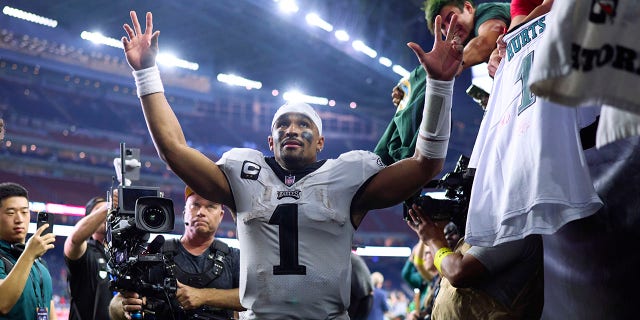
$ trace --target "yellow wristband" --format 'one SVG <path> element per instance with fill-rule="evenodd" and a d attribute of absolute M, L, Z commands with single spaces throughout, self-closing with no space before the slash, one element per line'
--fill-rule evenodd
<path fill-rule="evenodd" d="M 415 257 L 413 261 L 414 264 L 419 266 L 424 265 L 425 260 L 419 257 Z"/>
<path fill-rule="evenodd" d="M 434 259 L 434 264 L 439 273 L 442 274 L 441 265 L 443 259 L 447 256 L 454 253 L 450 248 L 446 247 L 441 247 L 436 253 Z"/>

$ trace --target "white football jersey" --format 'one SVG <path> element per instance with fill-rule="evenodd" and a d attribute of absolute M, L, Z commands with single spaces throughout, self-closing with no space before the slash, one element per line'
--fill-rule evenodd
<path fill-rule="evenodd" d="M 580 142 L 577 109 L 564 107 L 538 98 L 530 92 L 527 81 L 535 55 L 545 53 L 535 50 L 538 42 L 544 37 L 547 26 L 544 15 L 505 35 L 507 53 L 497 71 L 485 116 L 482 122 L 472 154 L 469 166 L 476 169 L 466 227 L 466 242 L 479 246 L 492 246 L 512 240 L 521 239 L 530 234 L 551 234 L 567 223 L 593 214 L 602 204 L 594 189 Z"/>
<path fill-rule="evenodd" d="M 349 304 L 351 268 L 350 255 L 354 230 L 350 217 L 350 205 L 355 194 L 366 181 L 384 167 L 379 157 L 371 152 L 353 151 L 343 154 L 337 159 L 329 159 L 320 167 L 294 183 L 289 187 L 278 178 L 259 151 L 248 149 L 231 149 L 217 162 L 225 174 L 231 187 L 237 210 L 237 228 L 241 254 L 240 265 L 240 295 L 242 306 L 252 310 L 257 319 L 348 319 L 346 311 Z"/>

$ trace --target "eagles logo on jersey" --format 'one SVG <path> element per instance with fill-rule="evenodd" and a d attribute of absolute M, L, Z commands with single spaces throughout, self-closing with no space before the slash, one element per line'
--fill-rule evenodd
<path fill-rule="evenodd" d="M 301 194 L 301 190 L 288 190 L 284 191 L 277 191 L 277 199 L 279 200 L 286 197 L 290 197 L 296 199 L 300 199 Z"/>

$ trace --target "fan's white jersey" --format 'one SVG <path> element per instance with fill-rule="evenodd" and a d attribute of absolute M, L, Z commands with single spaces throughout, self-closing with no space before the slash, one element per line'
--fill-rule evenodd
<path fill-rule="evenodd" d="M 242 305 L 254 312 L 257 319 L 347 319 L 346 310 L 349 304 L 351 268 L 350 255 L 354 230 L 350 217 L 350 208 L 353 197 L 361 186 L 384 166 L 377 155 L 364 151 L 353 151 L 343 154 L 337 159 L 329 159 L 320 167 L 289 186 L 281 181 L 266 162 L 262 153 L 249 149 L 233 149 L 223 155 L 218 164 L 225 174 L 231 187 L 237 210 L 237 227 L 241 253 L 240 272 L 240 296 Z"/>
<path fill-rule="evenodd" d="M 529 81 L 533 92 L 552 101 L 576 106 L 603 105 L 595 143 L 598 148 L 621 139 L 640 135 L 640 69 L 640 42 L 636 33 L 640 28 L 640 1 L 603 1 L 557 1 L 548 17 L 549 33 L 539 45 L 537 50 L 545 50 L 546 54 L 535 60 Z"/>
<path fill-rule="evenodd" d="M 596 1 L 557 1 L 548 15 L 547 24 L 550 28 L 547 36 L 537 44 L 538 50 L 544 50 L 545 54 L 534 62 L 529 83 L 533 92 L 552 101 L 573 106 L 607 105 L 640 115 L 640 92 L 638 84 L 640 80 L 640 43 L 637 32 L 640 28 L 640 2 L 627 0 L 614 1 L 608 0 Z"/>
<path fill-rule="evenodd" d="M 588 216 L 594 213 L 602 204 L 593 187 L 580 142 L 578 109 L 565 107 L 538 98 L 529 91 L 527 80 L 532 63 L 536 55 L 546 53 L 535 51 L 537 44 L 545 35 L 545 16 L 542 16 L 505 35 L 507 54 L 497 71 L 486 114 L 482 122 L 469 165 L 476 169 L 466 227 L 466 241 L 472 245 L 491 246 L 512 240 L 521 239 L 530 234 L 551 234 L 570 221 Z"/>

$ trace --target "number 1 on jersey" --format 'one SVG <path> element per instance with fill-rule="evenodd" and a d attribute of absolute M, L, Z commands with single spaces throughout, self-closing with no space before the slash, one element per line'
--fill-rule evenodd
<path fill-rule="evenodd" d="M 277 206 L 269 221 L 270 224 L 279 226 L 280 261 L 280 265 L 273 266 L 273 271 L 274 275 L 285 275 L 289 274 L 306 275 L 306 266 L 300 265 L 298 259 L 298 205 L 293 203 L 288 204 L 281 204 Z"/>
<path fill-rule="evenodd" d="M 521 81 L 522 86 L 521 95 L 521 100 L 520 104 L 517 108 L 517 113 L 518 115 L 529 107 L 536 101 L 536 97 L 530 90 L 528 83 L 529 75 L 533 61 L 534 51 L 532 51 L 524 57 L 521 63 L 519 70 L 519 76 L 518 80 Z"/>

